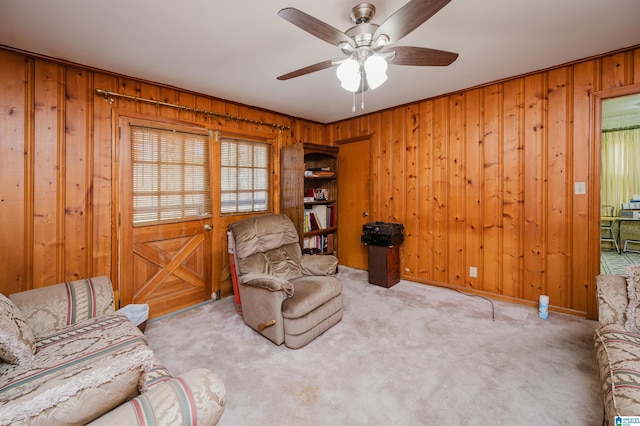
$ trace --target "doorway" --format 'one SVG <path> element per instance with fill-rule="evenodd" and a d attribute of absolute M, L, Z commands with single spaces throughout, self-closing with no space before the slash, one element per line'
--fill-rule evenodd
<path fill-rule="evenodd" d="M 151 319 L 207 300 L 211 291 L 212 262 L 211 245 L 212 213 L 210 159 L 211 136 L 208 130 L 180 125 L 121 117 L 119 123 L 119 150 L 116 165 L 118 172 L 118 184 L 116 205 L 117 219 L 118 276 L 120 307 L 132 303 L 144 303 L 149 305 Z"/>
<path fill-rule="evenodd" d="M 368 136 L 364 138 L 352 139 L 337 142 L 340 148 L 338 155 L 338 191 L 340 199 L 338 206 L 338 243 L 340 264 L 346 266 L 364 270 L 368 270 L 368 255 L 366 246 L 360 242 L 363 224 L 370 222 L 371 174 L 370 139 Z"/>
<path fill-rule="evenodd" d="M 591 168 L 590 188 L 593 188 L 590 199 L 589 218 L 589 234 L 595 236 L 589 240 L 589 272 L 590 282 L 588 286 L 588 295 L 587 318 L 597 320 L 598 310 L 595 283 L 595 277 L 601 273 L 601 255 L 600 232 L 602 198 L 601 194 L 602 176 L 602 147 L 603 113 L 603 102 L 607 100 L 640 93 L 640 83 L 627 86 L 599 91 L 592 93 L 591 112 L 592 131 L 591 136 Z M 597 234 L 599 239 L 594 240 Z"/>
<path fill-rule="evenodd" d="M 600 222 L 610 226 L 604 230 L 601 239 L 601 273 L 624 275 L 627 265 L 640 263 L 640 243 L 634 243 L 640 240 L 640 218 L 633 216 L 633 211 L 640 206 L 640 93 L 602 99 L 601 128 L 601 193 L 602 215 L 613 217 L 614 220 Z M 607 210 L 611 214 L 604 214 Z"/>

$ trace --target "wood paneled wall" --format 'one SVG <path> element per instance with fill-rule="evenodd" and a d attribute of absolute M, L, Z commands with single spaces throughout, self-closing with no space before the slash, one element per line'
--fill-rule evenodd
<path fill-rule="evenodd" d="M 402 277 L 411 280 L 467 289 L 534 306 L 540 294 L 547 294 L 557 310 L 582 314 L 594 308 L 593 273 L 589 271 L 589 244 L 599 244 L 599 236 L 589 232 L 589 210 L 599 199 L 600 187 L 588 186 L 595 171 L 590 164 L 592 156 L 590 106 L 592 92 L 640 83 L 640 48 L 512 79 L 328 125 L 328 137 L 332 142 L 371 134 L 373 162 L 373 200 L 372 219 L 405 223 L 406 236 L 401 265 Z M 574 195 L 574 182 L 587 182 L 587 195 Z M 469 277 L 470 266 L 478 267 L 478 278 Z"/>
<path fill-rule="evenodd" d="M 402 252 L 402 278 L 457 287 L 533 305 L 541 293 L 548 294 L 556 309 L 582 314 L 593 308 L 593 273 L 589 271 L 589 247 L 596 235 L 589 228 L 589 212 L 597 201 L 593 178 L 590 110 L 591 92 L 640 83 L 640 49 L 635 49 L 383 111 L 327 125 L 302 120 L 143 81 L 0 49 L 0 292 L 7 294 L 78 278 L 104 274 L 112 277 L 117 269 L 113 215 L 113 114 L 133 113 L 184 120 L 212 127 L 231 127 L 274 134 L 277 153 L 282 145 L 303 141 L 323 144 L 364 135 L 372 135 L 373 171 L 373 220 L 404 222 L 407 236 Z M 189 112 L 117 98 L 112 105 L 94 92 L 96 88 L 222 113 L 291 126 L 291 130 L 280 133 L 267 127 L 209 117 Z M 235 217 L 215 217 L 214 258 L 214 288 L 224 296 L 232 294 L 226 254 L 226 228 Z M 587 182 L 587 195 L 574 195 L 574 182 Z M 274 167 L 275 203 L 278 207 L 278 167 Z M 478 278 L 469 278 L 469 266 L 478 267 Z"/>
<path fill-rule="evenodd" d="M 117 273 L 116 229 L 113 216 L 114 195 L 114 156 L 113 117 L 129 113 L 140 114 L 150 117 L 176 119 L 213 128 L 237 129 L 273 135 L 277 162 L 279 149 L 282 145 L 303 141 L 326 143 L 326 125 L 298 119 L 159 85 L 6 50 L 0 48 L 0 292 L 7 294 L 85 277 L 104 275 L 114 278 Z M 214 217 L 214 291 L 219 290 L 224 297 L 232 293 L 227 254 L 226 231 L 229 221 L 238 220 L 241 216 Z M 119 98 L 110 103 L 94 91 L 99 89 L 255 120 L 290 126 L 290 130 L 280 132 L 267 126 L 209 117 L 201 114 Z M 276 162 L 273 179 L 276 197 L 278 193 L 278 167 Z M 278 209 L 277 197 L 273 206 Z"/>

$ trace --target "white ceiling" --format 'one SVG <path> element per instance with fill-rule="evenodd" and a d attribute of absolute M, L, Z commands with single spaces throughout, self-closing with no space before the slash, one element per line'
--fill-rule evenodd
<path fill-rule="evenodd" d="M 459 53 L 458 60 L 448 67 L 389 66 L 388 81 L 377 90 L 365 92 L 365 109 L 352 112 L 352 94 L 340 88 L 334 69 L 328 69 L 286 81 L 278 81 L 275 77 L 305 66 L 343 56 L 339 49 L 303 31 L 276 15 L 282 7 L 295 7 L 343 31 L 351 27 L 349 12 L 358 0 L 235 0 L 231 1 L 211 0 L 0 0 L 0 44 L 109 71 L 164 84 L 323 123 L 327 123 L 459 90 L 489 82 L 640 44 L 640 0 L 453 0 L 432 18 L 395 44 L 440 49 Z M 378 12 L 372 22 L 379 24 L 409 0 L 373 0 Z"/>

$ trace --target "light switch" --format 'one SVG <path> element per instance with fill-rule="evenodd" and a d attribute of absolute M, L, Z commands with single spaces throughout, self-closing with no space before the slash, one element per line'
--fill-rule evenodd
<path fill-rule="evenodd" d="M 575 194 L 578 195 L 582 195 L 586 194 L 586 186 L 585 182 L 575 182 L 574 186 L 575 188 Z"/>

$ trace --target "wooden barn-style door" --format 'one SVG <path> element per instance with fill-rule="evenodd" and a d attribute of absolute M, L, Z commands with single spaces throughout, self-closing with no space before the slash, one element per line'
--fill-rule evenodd
<path fill-rule="evenodd" d="M 119 290 L 121 306 L 133 303 L 145 303 L 149 305 L 151 319 L 209 299 L 211 292 L 212 260 L 212 216 L 210 158 L 211 137 L 208 130 L 125 118 L 119 120 L 119 153 L 118 226 Z"/>

